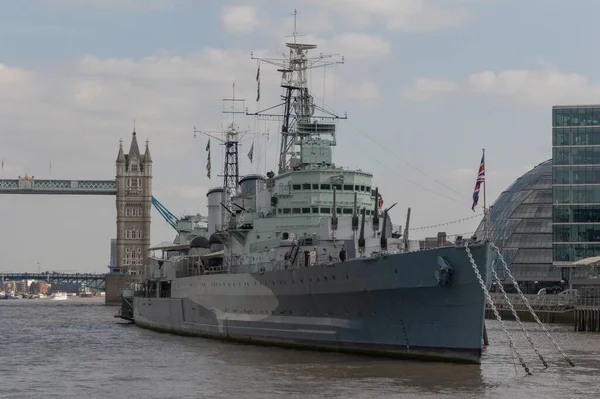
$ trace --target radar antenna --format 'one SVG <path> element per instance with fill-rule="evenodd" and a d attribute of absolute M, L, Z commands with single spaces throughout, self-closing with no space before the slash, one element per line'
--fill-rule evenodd
<path fill-rule="evenodd" d="M 259 61 L 257 77 L 259 84 L 260 63 L 262 62 L 276 66 L 282 75 L 281 86 L 285 90 L 281 103 L 253 113 L 246 113 L 262 119 L 282 118 L 281 131 L 282 136 L 279 154 L 278 169 L 279 174 L 296 166 L 292 160 L 297 159 L 298 153 L 296 146 L 300 145 L 306 139 L 315 135 L 330 134 L 333 138 L 331 145 L 335 145 L 335 122 L 340 119 L 346 119 L 346 115 L 341 117 L 315 104 L 313 98 L 308 89 L 308 70 L 331 65 L 344 63 L 344 56 L 341 57 L 341 61 L 337 59 L 338 54 L 326 55 L 322 53 L 315 57 L 308 57 L 308 51 L 318 48 L 313 44 L 305 44 L 296 42 L 299 35 L 297 31 L 297 10 L 293 12 L 294 20 L 293 43 L 286 43 L 286 47 L 289 48 L 289 55 L 283 54 L 283 58 L 258 58 L 251 54 L 251 59 Z M 277 107 L 283 107 L 283 114 L 272 113 Z M 328 122 L 319 126 L 317 121 Z M 319 111 L 324 115 L 315 115 L 315 111 Z"/>

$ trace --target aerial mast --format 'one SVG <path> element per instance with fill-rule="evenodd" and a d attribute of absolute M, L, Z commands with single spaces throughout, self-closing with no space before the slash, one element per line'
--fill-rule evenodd
<path fill-rule="evenodd" d="M 236 195 L 237 193 L 239 178 L 239 159 L 238 154 L 239 134 L 239 130 L 235 123 L 235 114 L 241 114 L 245 111 L 236 111 L 236 103 L 241 103 L 243 108 L 244 99 L 236 99 L 235 94 L 235 81 L 232 85 L 232 97 L 223 99 L 224 108 L 223 113 L 231 115 L 231 122 L 225 132 L 225 139 L 224 143 L 225 147 L 224 172 L 224 183 L 223 187 L 229 198 Z M 226 102 L 232 103 L 230 110 L 226 110 L 225 106 Z"/>
<path fill-rule="evenodd" d="M 198 130 L 194 125 L 194 138 L 197 134 L 201 134 L 222 142 L 225 148 L 225 152 L 223 168 L 223 175 L 218 175 L 223 178 L 223 195 L 221 204 L 225 208 L 221 214 L 221 226 L 225 226 L 225 219 L 230 212 L 226 212 L 225 209 L 231 211 L 231 197 L 238 195 L 239 171 L 239 160 L 238 151 L 240 136 L 240 132 L 235 122 L 235 115 L 244 113 L 244 100 L 236 98 L 235 93 L 235 81 L 232 85 L 232 97 L 222 99 L 223 107 L 222 113 L 231 115 L 231 121 L 225 130 L 219 131 L 204 131 Z M 229 102 L 230 106 L 226 107 Z"/>
<path fill-rule="evenodd" d="M 318 120 L 332 122 L 347 118 L 338 116 L 316 105 L 308 89 L 308 70 L 344 62 L 344 57 L 339 61 L 332 59 L 337 55 L 328 55 L 320 54 L 315 57 L 308 57 L 308 50 L 317 49 L 317 45 L 298 43 L 297 37 L 301 36 L 297 30 L 297 10 L 294 10 L 294 29 L 292 34 L 293 42 L 285 44 L 290 53 L 279 59 L 271 58 L 256 58 L 252 54 L 250 58 L 277 66 L 279 71 L 282 75 L 281 86 L 285 91 L 282 97 L 283 102 L 249 115 L 253 115 L 269 120 L 275 117 L 282 117 L 281 132 L 281 140 L 278 164 L 278 172 L 281 173 L 294 168 L 298 162 L 298 152 L 297 147 L 307 138 L 314 134 L 321 134 L 312 123 Z M 283 114 L 270 113 L 275 107 L 283 107 Z M 329 133 L 333 136 L 333 145 L 335 145 L 335 129 L 331 129 Z M 316 109 L 326 116 L 315 116 Z"/>

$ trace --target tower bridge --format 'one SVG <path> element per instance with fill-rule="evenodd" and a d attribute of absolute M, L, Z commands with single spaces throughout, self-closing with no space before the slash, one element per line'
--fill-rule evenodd
<path fill-rule="evenodd" d="M 37 179 L 33 176 L 20 176 L 16 179 L 0 179 L 0 194 L 63 195 L 114 195 L 116 199 L 116 263 L 109 274 L 105 275 L 106 304 L 118 304 L 120 292 L 141 274 L 143 264 L 150 246 L 151 232 L 151 209 L 153 205 L 171 226 L 175 227 L 177 219 L 152 196 L 152 159 L 147 140 L 144 153 L 140 152 L 136 133 L 134 128 L 128 153 L 124 152 L 122 140 L 120 143 L 116 161 L 116 178 L 112 180 L 61 180 Z"/>

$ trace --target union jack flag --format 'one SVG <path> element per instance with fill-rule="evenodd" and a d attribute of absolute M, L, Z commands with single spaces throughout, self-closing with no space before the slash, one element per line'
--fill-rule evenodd
<path fill-rule="evenodd" d="M 475 211 L 475 207 L 477 206 L 479 198 L 479 195 L 481 183 L 485 183 L 485 170 L 484 155 L 482 155 L 482 157 L 478 172 L 477 178 L 473 194 L 473 201 L 472 210 Z"/>

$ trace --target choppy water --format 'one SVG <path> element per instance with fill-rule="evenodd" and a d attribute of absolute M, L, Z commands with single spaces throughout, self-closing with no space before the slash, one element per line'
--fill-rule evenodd
<path fill-rule="evenodd" d="M 177 398 L 432 398 L 443 397 L 466 398 L 551 398 L 600 397 L 600 334 L 575 333 L 567 326 L 548 325 L 550 331 L 577 366 L 572 369 L 565 363 L 537 326 L 528 324 L 532 336 L 550 363 L 550 368 L 545 370 L 515 323 L 508 323 L 509 330 L 533 371 L 533 376 L 525 376 L 516 359 L 516 372 L 506 339 L 497 322 L 488 321 L 491 345 L 486 352 L 481 366 L 387 360 L 366 357 L 250 346 L 151 332 L 113 318 L 116 308 L 103 306 L 103 299 L 71 299 L 67 301 L 31 300 L 0 301 L 0 398 Z"/>

